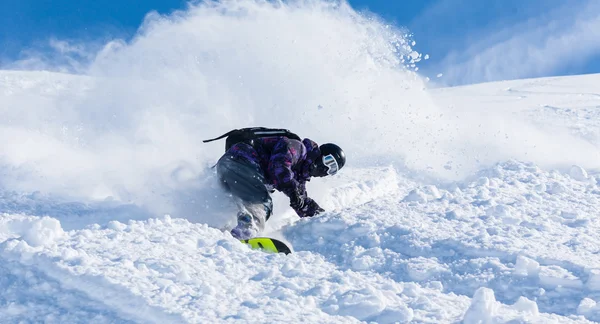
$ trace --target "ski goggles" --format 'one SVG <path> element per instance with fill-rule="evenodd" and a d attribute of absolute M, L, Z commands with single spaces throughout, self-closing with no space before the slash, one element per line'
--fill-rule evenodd
<path fill-rule="evenodd" d="M 327 174 L 329 175 L 333 175 L 337 173 L 339 169 L 339 166 L 333 155 L 329 154 L 327 155 L 322 157 L 322 159 L 323 165 L 327 167 Z"/>

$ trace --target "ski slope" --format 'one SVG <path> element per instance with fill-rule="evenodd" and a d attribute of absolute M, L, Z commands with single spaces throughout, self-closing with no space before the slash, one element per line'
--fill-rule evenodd
<path fill-rule="evenodd" d="M 43 57 L 36 57 L 37 70 L 0 70 L 0 321 L 4 323 L 299 323 L 587 323 L 600 321 L 600 223 L 597 216 L 600 208 L 600 74 L 499 82 L 451 88 L 433 88 L 412 69 L 420 58 L 404 32 L 342 6 L 309 1 L 276 6 L 248 1 L 196 5 L 170 16 L 149 15 L 134 40 L 108 43 L 80 73 L 47 72 L 67 68 Z M 312 219 L 297 219 L 283 194 L 274 194 L 275 212 L 264 233 L 287 240 L 296 251 L 289 255 L 266 254 L 239 243 L 226 230 L 234 220 L 234 208 L 217 184 L 212 166 L 222 152 L 224 142 L 201 144 L 201 140 L 222 134 L 232 128 L 252 125 L 285 127 L 321 143 L 332 140 L 346 149 L 349 164 L 335 177 L 311 180 L 307 192 L 328 211 Z"/>

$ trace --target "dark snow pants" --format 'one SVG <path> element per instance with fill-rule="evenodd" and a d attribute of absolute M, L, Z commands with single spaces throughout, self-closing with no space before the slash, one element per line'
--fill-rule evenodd
<path fill-rule="evenodd" d="M 272 213 L 273 206 L 272 199 L 265 185 L 265 180 L 263 172 L 258 165 L 252 163 L 242 158 L 235 158 L 228 154 L 221 157 L 217 163 L 217 172 L 219 179 L 225 190 L 240 199 L 246 209 L 258 220 L 260 229 L 264 227 L 264 223 L 268 220 Z"/>

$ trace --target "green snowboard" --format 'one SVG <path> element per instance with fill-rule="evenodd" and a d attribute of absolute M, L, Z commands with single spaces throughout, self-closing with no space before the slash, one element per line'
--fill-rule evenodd
<path fill-rule="evenodd" d="M 252 249 L 262 250 L 266 252 L 273 253 L 281 253 L 288 254 L 292 253 L 291 249 L 287 245 L 281 241 L 273 238 L 261 237 L 257 237 L 251 239 L 243 240 L 239 240 L 243 243 L 249 244 Z"/>

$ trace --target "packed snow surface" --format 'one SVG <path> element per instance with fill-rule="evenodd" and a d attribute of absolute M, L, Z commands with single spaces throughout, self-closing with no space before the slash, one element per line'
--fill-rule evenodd
<path fill-rule="evenodd" d="M 134 40 L 110 42 L 73 73 L 46 72 L 41 69 L 74 69 L 67 50 L 60 64 L 40 55 L 13 64 L 30 70 L 0 70 L 0 322 L 93 323 L 397 323 L 590 323 L 600 319 L 600 75 L 507 81 L 436 90 L 411 69 L 422 55 L 411 50 L 408 35 L 372 17 L 361 16 L 346 6 L 307 1 L 276 5 L 243 1 L 193 5 L 188 10 L 168 16 L 150 14 Z M 285 127 L 321 143 L 334 141 L 346 149 L 348 164 L 337 176 L 310 181 L 307 192 L 328 211 L 314 218 L 298 219 L 281 193 L 274 193 L 275 213 L 263 235 L 284 239 L 295 249 L 291 255 L 263 253 L 236 241 L 227 230 L 234 220 L 235 208 L 218 186 L 212 166 L 221 154 L 224 142 L 204 144 L 200 141 L 243 126 Z"/>

